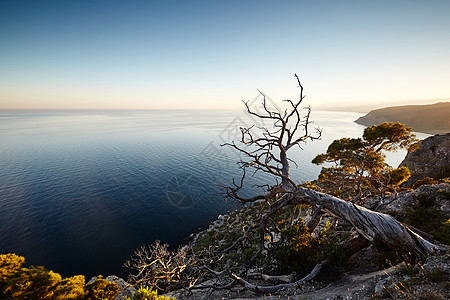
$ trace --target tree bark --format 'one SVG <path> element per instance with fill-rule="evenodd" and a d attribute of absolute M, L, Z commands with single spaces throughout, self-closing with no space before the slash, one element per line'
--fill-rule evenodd
<path fill-rule="evenodd" d="M 410 254 L 414 257 L 423 257 L 436 251 L 444 250 L 429 242 L 395 219 L 392 216 L 370 210 L 352 203 L 327 194 L 322 193 L 301 187 L 297 187 L 296 196 L 301 197 L 311 204 L 320 205 L 333 214 L 351 223 L 360 234 L 376 245 L 383 245 L 394 250 L 399 250 L 399 253 Z"/>

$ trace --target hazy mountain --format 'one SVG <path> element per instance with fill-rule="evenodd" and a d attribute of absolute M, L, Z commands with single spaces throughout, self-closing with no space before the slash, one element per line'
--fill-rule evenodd
<path fill-rule="evenodd" d="M 396 106 L 373 110 L 364 116 L 355 121 L 356 123 L 367 126 L 377 125 L 383 122 L 395 122 L 397 121 L 413 128 L 414 131 L 432 134 L 441 134 L 450 132 L 450 102 L 442 102 L 429 105 L 416 105 Z"/>
<path fill-rule="evenodd" d="M 340 111 L 354 112 L 367 113 L 373 110 L 382 108 L 395 106 L 414 105 L 420 105 L 431 104 L 441 102 L 450 102 L 450 98 L 442 98 L 438 99 L 430 99 L 408 100 L 404 100 L 392 102 L 373 102 L 369 103 L 363 102 L 345 102 L 337 104 L 335 103 L 328 103 L 316 105 L 313 105 L 313 108 L 317 110 Z"/>

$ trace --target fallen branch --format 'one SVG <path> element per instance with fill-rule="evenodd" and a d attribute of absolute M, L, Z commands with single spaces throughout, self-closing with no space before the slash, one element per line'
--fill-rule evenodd
<path fill-rule="evenodd" d="M 270 275 L 259 273 L 250 273 L 246 276 L 249 278 L 254 279 L 261 279 L 265 281 L 271 282 L 275 282 L 280 281 L 288 283 L 292 282 L 295 278 L 295 274 L 285 275 Z"/>
<path fill-rule="evenodd" d="M 231 277 L 235 280 L 241 285 L 245 288 L 256 293 L 260 294 L 264 294 L 273 293 L 283 288 L 289 287 L 293 287 L 297 285 L 311 280 L 315 278 L 319 274 L 321 269 L 327 262 L 327 260 L 325 260 L 317 264 L 309 274 L 295 282 L 275 285 L 273 286 L 260 286 L 252 284 L 238 276 L 234 274 L 231 274 Z"/>

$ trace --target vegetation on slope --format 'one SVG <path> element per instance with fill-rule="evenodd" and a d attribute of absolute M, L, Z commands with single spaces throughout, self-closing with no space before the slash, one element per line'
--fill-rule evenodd
<path fill-rule="evenodd" d="M 120 290 L 119 286 L 115 283 L 107 281 L 100 276 L 90 283 L 85 284 L 85 277 L 81 275 L 77 275 L 69 278 L 62 278 L 60 274 L 48 270 L 41 266 L 22 267 L 25 261 L 24 257 L 13 254 L 0 254 L 0 299 L 11 300 L 20 300 L 24 299 L 33 300 L 40 300 L 44 299 L 55 300 L 69 299 L 86 300 L 115 300 L 119 294 Z M 170 298 L 157 296 L 157 292 L 147 288 L 138 290 L 129 300 L 168 300 Z"/>

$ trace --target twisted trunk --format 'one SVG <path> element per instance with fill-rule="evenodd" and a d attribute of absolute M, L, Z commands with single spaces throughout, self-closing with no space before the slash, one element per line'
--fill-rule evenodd
<path fill-rule="evenodd" d="M 284 149 L 284 148 L 281 147 L 280 152 L 280 159 L 282 166 L 281 173 L 283 176 L 281 185 L 284 190 L 288 190 L 292 188 L 291 182 L 286 178 L 290 178 L 290 167 L 286 152 Z"/>
<path fill-rule="evenodd" d="M 422 257 L 426 255 L 443 249 L 434 244 L 429 242 L 389 215 L 373 211 L 330 195 L 322 193 L 301 187 L 299 187 L 296 192 L 297 196 L 303 198 L 311 204 L 319 205 L 326 209 L 331 213 L 351 223 L 359 233 L 374 244 L 383 245 L 393 250 L 397 250 L 401 253 L 410 254 L 416 257 Z"/>

